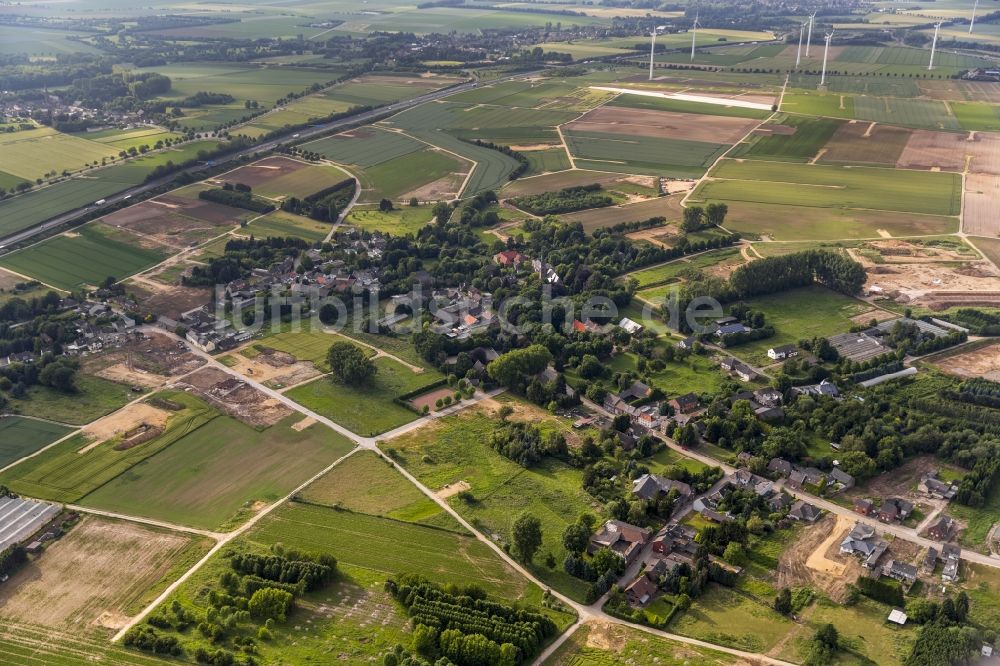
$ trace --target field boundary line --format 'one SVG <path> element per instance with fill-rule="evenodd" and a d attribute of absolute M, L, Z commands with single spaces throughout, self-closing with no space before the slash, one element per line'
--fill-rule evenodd
<path fill-rule="evenodd" d="M 226 533 L 218 532 L 191 527 L 144 517 L 92 508 L 73 503 L 67 503 L 65 507 L 74 511 L 102 517 L 126 521 L 179 532 L 193 534 L 219 540 L 225 537 Z"/>

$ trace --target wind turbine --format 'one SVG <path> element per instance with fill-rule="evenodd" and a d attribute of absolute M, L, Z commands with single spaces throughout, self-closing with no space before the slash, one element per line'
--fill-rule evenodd
<path fill-rule="evenodd" d="M 654 60 L 655 52 L 655 38 L 658 31 L 663 30 L 666 26 L 657 26 L 653 28 L 651 35 L 651 48 L 650 52 L 649 75 L 649 80 L 653 79 Z"/>
<path fill-rule="evenodd" d="M 828 53 L 834 32 L 832 29 L 825 37 L 825 46 L 823 60 L 822 73 L 820 86 L 824 86 L 825 84 Z"/>
<path fill-rule="evenodd" d="M 696 42 L 697 32 L 697 28 L 699 24 L 699 14 L 696 13 L 696 17 L 692 26 L 692 33 L 691 56 L 691 61 L 693 61 L 695 57 Z"/>
<path fill-rule="evenodd" d="M 816 13 L 815 11 L 809 16 L 806 48 L 805 53 L 806 57 L 810 57 L 811 37 L 813 29 Z"/>
<path fill-rule="evenodd" d="M 969 28 L 969 34 L 972 34 L 975 23 L 976 15 L 978 8 L 979 0 L 975 0 L 975 1 Z"/>
<path fill-rule="evenodd" d="M 934 58 L 939 34 L 939 30 L 943 22 L 938 22 L 935 26 L 935 30 L 933 38 L 930 56 L 930 62 L 929 60 L 928 70 L 933 70 L 934 66 Z"/>
<path fill-rule="evenodd" d="M 802 52 L 803 34 L 804 36 L 805 23 L 800 25 L 800 32 L 798 42 L 796 61 L 795 67 L 798 69 L 800 65 Z"/>

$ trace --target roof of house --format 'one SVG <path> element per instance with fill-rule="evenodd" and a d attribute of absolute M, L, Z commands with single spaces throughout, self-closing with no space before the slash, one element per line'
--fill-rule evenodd
<path fill-rule="evenodd" d="M 794 503 L 789 512 L 789 516 L 799 520 L 803 520 L 808 522 L 812 522 L 819 518 L 821 510 L 815 506 L 801 500 Z"/>

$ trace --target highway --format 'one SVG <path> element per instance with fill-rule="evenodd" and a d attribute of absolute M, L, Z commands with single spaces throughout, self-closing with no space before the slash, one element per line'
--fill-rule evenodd
<path fill-rule="evenodd" d="M 268 140 L 245 149 L 213 160 L 215 165 L 223 165 L 257 153 L 270 151 L 284 144 L 299 144 L 307 140 L 350 126 L 366 123 L 432 101 L 477 87 L 478 82 L 472 81 L 432 92 L 355 115 L 302 129 L 292 134 Z M 75 221 L 84 216 L 102 210 L 107 210 L 121 202 L 169 183 L 183 173 L 191 174 L 204 169 L 205 165 L 199 164 L 188 168 L 172 172 L 162 177 L 105 197 L 104 203 L 99 206 L 92 204 L 68 211 L 34 226 L 0 238 L 0 248 L 21 243 L 47 231 Z M 540 73 L 538 71 L 520 73 L 500 78 L 488 83 L 493 84 Z M 93 176 L 98 171 L 87 173 Z"/>

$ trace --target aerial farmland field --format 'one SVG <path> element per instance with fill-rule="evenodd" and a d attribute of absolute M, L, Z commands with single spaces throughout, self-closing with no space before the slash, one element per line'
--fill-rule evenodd
<path fill-rule="evenodd" d="M 302 145 L 306 150 L 316 152 L 332 160 L 346 164 L 368 167 L 422 150 L 427 145 L 401 133 L 388 131 L 374 126 L 365 126 Z"/>
<path fill-rule="evenodd" d="M 0 258 L 0 265 L 13 271 L 30 276 L 52 286 L 68 291 L 78 288 L 82 285 L 97 285 L 110 276 L 120 280 L 154 265 L 168 256 L 163 250 L 142 247 L 124 232 L 113 231 L 107 226 L 91 224 Z"/>
<path fill-rule="evenodd" d="M 676 177 L 698 177 L 729 147 L 723 144 L 644 136 L 627 136 L 597 132 L 587 132 L 567 129 L 564 133 L 569 150 L 580 168 L 639 174 L 655 174 Z"/>
<path fill-rule="evenodd" d="M 0 417 L 0 468 L 36 451 L 73 432 L 71 428 L 45 421 L 15 416 Z"/>
<path fill-rule="evenodd" d="M 731 154 L 735 157 L 740 157 L 787 161 L 807 161 L 813 159 L 827 143 L 837 130 L 841 123 L 833 119 L 784 114 L 763 125 Z"/>
<path fill-rule="evenodd" d="M 127 512 L 176 523 L 211 529 L 233 520 L 243 506 L 256 501 L 270 503 L 280 499 L 316 472 L 329 465 L 352 449 L 354 444 L 320 423 L 303 428 L 292 427 L 304 419 L 298 413 L 262 431 L 227 416 L 219 416 L 179 438 L 155 455 L 145 459 L 84 497 L 82 504 L 109 511 Z M 242 518 L 248 518 L 253 513 L 243 513 Z M 232 465 L 235 460 L 243 461 L 237 466 Z"/>
<path fill-rule="evenodd" d="M 911 171 L 863 167 L 812 165 L 806 167 L 785 163 L 739 162 L 725 159 L 713 172 L 711 180 L 698 189 L 696 195 L 702 199 L 819 207 L 857 208 L 950 216 L 959 214 L 961 198 L 961 178 L 955 174 Z"/>
<path fill-rule="evenodd" d="M 0 134 L 0 170 L 31 181 L 51 173 L 59 174 L 65 170 L 76 171 L 100 161 L 118 155 L 119 148 L 82 138 L 78 135 L 65 134 L 48 127 L 40 127 L 35 129 Z"/>

